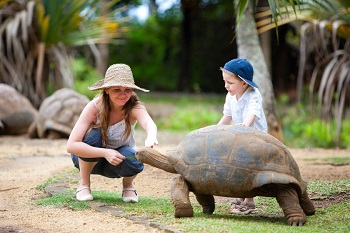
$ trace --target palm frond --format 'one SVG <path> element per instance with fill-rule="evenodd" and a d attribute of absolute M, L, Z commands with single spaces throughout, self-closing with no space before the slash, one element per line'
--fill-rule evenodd
<path fill-rule="evenodd" d="M 0 11 L 0 54 L 2 61 L 0 64 L 0 81 L 12 86 L 29 98 L 35 107 L 39 107 L 42 101 L 48 94 L 49 85 L 53 90 L 65 87 L 73 87 L 73 78 L 70 73 L 69 60 L 71 55 L 69 49 L 76 46 L 90 45 L 93 43 L 114 43 L 123 37 L 124 26 L 119 18 L 114 17 L 126 8 L 113 8 L 118 0 L 112 0 L 102 6 L 99 0 L 11 0 L 7 1 L 3 0 Z M 101 15 L 101 11 L 109 13 Z"/>
<path fill-rule="evenodd" d="M 344 110 L 346 103 L 350 102 L 349 95 L 349 69 L 350 63 L 346 61 L 350 58 L 349 42 L 350 38 L 350 0 L 310 0 L 290 1 L 284 0 L 281 2 L 273 0 L 269 0 L 269 9 L 261 9 L 256 15 L 256 25 L 259 33 L 262 33 L 282 25 L 296 21 L 304 22 L 300 30 L 300 53 L 299 68 L 297 82 L 297 100 L 301 101 L 301 95 L 304 90 L 303 85 L 306 73 L 310 73 L 310 64 L 314 65 L 313 70 L 311 70 L 309 90 L 310 108 L 312 112 L 313 109 L 313 97 L 317 92 L 318 102 L 320 109 L 320 116 L 324 119 L 329 120 L 336 119 L 338 138 L 340 133 Z"/>

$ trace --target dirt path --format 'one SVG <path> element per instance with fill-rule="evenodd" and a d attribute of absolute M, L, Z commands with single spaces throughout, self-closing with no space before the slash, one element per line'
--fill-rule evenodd
<path fill-rule="evenodd" d="M 0 137 L 0 232 L 26 232 L 30 233 L 47 232 L 143 232 L 164 232 L 164 230 L 142 223 L 121 217 L 116 217 L 112 215 L 94 210 L 73 211 L 68 208 L 41 207 L 36 205 L 33 201 L 42 197 L 43 193 L 34 188 L 43 183 L 53 176 L 73 168 L 72 163 L 65 149 L 66 140 L 57 140 L 53 141 L 47 140 L 29 139 L 24 136 L 17 137 Z M 350 166 L 334 166 L 323 162 L 319 158 L 350 156 L 350 150 L 296 149 L 290 149 L 291 152 L 298 162 L 303 177 L 307 180 L 327 180 L 350 179 Z M 146 165 L 145 170 L 136 178 L 136 187 L 140 196 L 152 196 L 169 197 L 171 180 L 173 175 Z M 98 176 L 92 176 L 92 189 L 97 190 L 120 191 L 121 185 L 121 180 L 109 179 Z M 172 134 L 160 131 L 158 150 L 162 152 L 176 145 L 182 138 L 184 134 Z M 137 141 L 142 143 L 144 135 L 140 132 Z"/>

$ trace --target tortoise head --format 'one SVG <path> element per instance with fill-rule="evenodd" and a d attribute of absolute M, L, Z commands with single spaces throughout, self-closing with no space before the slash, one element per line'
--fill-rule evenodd
<path fill-rule="evenodd" d="M 171 164 L 169 163 L 168 158 L 168 157 L 162 154 L 156 150 L 152 148 L 142 148 L 137 151 L 136 156 L 137 159 L 142 162 L 150 165 L 168 172 L 177 174 L 177 172 Z"/>

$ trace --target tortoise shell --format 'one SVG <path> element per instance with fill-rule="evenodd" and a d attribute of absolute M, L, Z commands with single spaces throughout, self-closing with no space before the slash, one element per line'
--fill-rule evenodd
<path fill-rule="evenodd" d="M 44 99 L 44 100 L 40 106 L 38 116 L 37 123 L 36 121 L 37 134 L 39 138 L 65 138 L 69 137 L 70 133 L 79 117 L 83 109 L 89 101 L 87 97 L 78 93 L 74 90 L 67 88 L 62 88 L 53 93 L 52 95 Z"/>
<path fill-rule="evenodd" d="M 0 134 L 7 135 L 16 135 L 23 134 L 27 133 L 28 129 L 35 119 L 38 113 L 38 112 L 27 98 L 16 90 L 15 88 L 6 84 L 0 83 Z"/>
<path fill-rule="evenodd" d="M 239 126 L 225 126 L 213 125 L 193 131 L 186 136 L 178 146 L 173 149 L 166 152 L 169 161 L 175 169 L 185 180 L 191 184 L 194 190 L 199 193 L 230 197 L 235 196 L 252 196 L 252 190 L 267 184 L 294 184 L 301 193 L 302 180 L 298 165 L 284 144 L 272 136 L 249 127 Z"/>

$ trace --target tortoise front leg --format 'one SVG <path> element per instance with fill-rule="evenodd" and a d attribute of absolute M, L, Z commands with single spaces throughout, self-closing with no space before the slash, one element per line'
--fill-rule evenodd
<path fill-rule="evenodd" d="M 282 209 L 287 220 L 288 225 L 295 226 L 303 226 L 306 222 L 306 216 L 304 212 L 299 203 L 299 199 L 296 191 L 293 187 L 293 186 L 282 185 L 276 189 L 277 193 L 276 197 L 277 201 Z"/>
<path fill-rule="evenodd" d="M 205 214 L 212 214 L 214 212 L 215 208 L 215 200 L 213 195 L 207 195 L 199 194 L 195 192 L 193 192 L 195 195 L 197 200 L 202 207 L 204 215 Z"/>
<path fill-rule="evenodd" d="M 175 210 L 175 218 L 186 217 L 193 217 L 193 209 L 190 202 L 189 195 L 189 188 L 187 183 L 182 176 L 180 176 L 174 178 L 171 190 L 172 200 Z"/>

